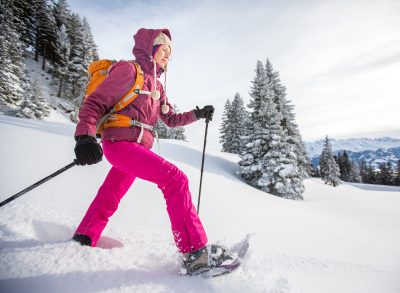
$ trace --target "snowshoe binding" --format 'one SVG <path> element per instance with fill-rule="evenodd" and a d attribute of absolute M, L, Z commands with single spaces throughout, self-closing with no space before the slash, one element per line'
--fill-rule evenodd
<path fill-rule="evenodd" d="M 181 274 L 184 275 L 195 276 L 200 275 L 204 277 L 214 277 L 229 273 L 239 267 L 240 263 L 239 259 L 234 257 L 225 247 L 216 244 L 212 244 L 204 247 L 192 253 L 188 253 L 184 254 L 183 265 L 181 270 Z"/>

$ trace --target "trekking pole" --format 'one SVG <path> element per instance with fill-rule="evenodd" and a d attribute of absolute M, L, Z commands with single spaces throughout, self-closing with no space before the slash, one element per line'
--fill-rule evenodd
<path fill-rule="evenodd" d="M 205 155 L 206 142 L 207 138 L 208 128 L 208 124 L 211 118 L 212 117 L 207 116 L 206 119 L 206 124 L 204 140 L 202 157 L 201 172 L 200 181 L 199 192 L 197 208 L 197 214 L 199 214 L 200 203 L 201 195 L 202 182 L 204 165 Z"/>
<path fill-rule="evenodd" d="M 47 181 L 53 178 L 67 170 L 74 166 L 78 164 L 78 161 L 75 159 L 73 162 L 64 167 L 48 176 L 39 181 L 32 185 L 19 192 L 5 200 L 0 203 L 0 207 L 4 206 L 5 205 L 10 202 L 26 193 L 42 184 Z"/>

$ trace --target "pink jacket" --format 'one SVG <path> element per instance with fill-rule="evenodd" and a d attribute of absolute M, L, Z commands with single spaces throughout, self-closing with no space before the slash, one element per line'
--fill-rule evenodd
<path fill-rule="evenodd" d="M 110 68 L 108 76 L 100 86 L 91 94 L 87 98 L 83 105 L 79 114 L 79 122 L 76 128 L 75 136 L 87 134 L 95 136 L 97 123 L 101 117 L 105 115 L 109 109 L 123 97 L 133 85 L 136 78 L 136 71 L 134 65 L 128 61 L 120 61 Z M 179 114 L 174 113 L 172 107 L 167 98 L 161 83 L 157 79 L 157 88 L 160 92 L 161 96 L 160 100 L 154 100 L 148 95 L 140 95 L 129 105 L 117 113 L 123 114 L 143 123 L 154 126 L 159 118 L 169 127 L 183 126 L 191 123 L 197 120 L 194 111 L 191 111 Z M 133 50 L 134 56 L 144 72 L 144 85 L 143 90 L 151 92 L 154 88 L 154 72 L 153 63 L 151 59 L 152 47 L 155 38 L 162 32 L 170 36 L 170 32 L 166 29 L 140 29 L 134 37 L 135 43 Z M 137 141 L 141 130 L 140 127 L 135 126 L 133 127 L 109 128 L 104 130 L 102 134 L 102 140 L 118 141 L 122 140 L 129 141 Z M 144 129 L 143 137 L 140 143 L 147 148 L 151 148 L 153 144 L 154 136 L 152 131 Z M 166 114 L 161 113 L 161 106 L 164 102 L 167 99 L 167 104 L 171 110 Z M 163 73 L 163 69 L 157 66 L 157 76 L 159 77 Z"/>

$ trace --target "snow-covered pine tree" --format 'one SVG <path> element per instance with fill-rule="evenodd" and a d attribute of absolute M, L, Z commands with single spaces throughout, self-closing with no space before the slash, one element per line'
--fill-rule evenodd
<path fill-rule="evenodd" d="M 353 182 L 358 183 L 362 182 L 361 173 L 360 175 L 360 170 L 357 164 L 352 161 L 350 161 L 350 167 L 349 182 Z"/>
<path fill-rule="evenodd" d="M 229 127 L 230 126 L 229 123 L 230 122 L 228 116 L 230 113 L 231 102 L 228 98 L 225 103 L 224 108 L 222 115 L 222 121 L 220 129 L 219 128 L 220 134 L 220 139 L 219 141 L 222 147 L 222 151 L 226 153 L 228 148 L 227 141 Z"/>
<path fill-rule="evenodd" d="M 246 136 L 247 133 L 246 124 L 248 120 L 248 113 L 244 107 L 244 103 L 239 93 L 236 93 L 234 97 L 232 104 L 229 99 L 225 103 L 221 127 L 220 130 L 221 135 L 220 138 L 220 142 L 222 145 L 222 151 L 232 153 L 239 154 L 242 148 L 243 142 L 243 136 Z"/>
<path fill-rule="evenodd" d="M 286 137 L 286 132 L 281 125 L 282 115 L 278 110 L 274 98 L 274 93 L 270 83 L 266 75 L 262 62 L 258 60 L 256 70 L 256 76 L 252 82 L 252 86 L 250 94 L 251 99 L 249 106 L 253 110 L 250 116 L 252 127 L 252 131 L 248 137 L 248 142 L 245 146 L 243 151 L 240 155 L 239 169 L 238 173 L 250 184 L 262 190 L 284 198 L 297 199 L 302 199 L 301 193 L 303 192 L 302 183 L 299 179 L 298 175 L 299 171 L 297 165 L 296 156 L 288 145 Z"/>
<path fill-rule="evenodd" d="M 52 72 L 54 79 L 53 83 L 58 86 L 57 96 L 60 98 L 64 90 L 65 86 L 68 82 L 69 57 L 71 49 L 69 37 L 67 31 L 67 27 L 70 23 L 70 17 L 71 13 L 70 8 L 66 0 L 59 0 L 53 5 L 52 12 L 58 28 L 56 41 L 55 48 L 55 52 L 54 67 Z"/>
<path fill-rule="evenodd" d="M 66 29 L 63 23 L 58 31 L 57 39 L 56 52 L 58 56 L 57 61 L 55 61 L 54 66 L 53 75 L 55 79 L 58 79 L 58 92 L 57 96 L 60 97 L 62 92 L 64 88 L 64 84 L 68 82 L 69 57 L 71 48 L 68 36 L 66 32 Z"/>
<path fill-rule="evenodd" d="M 87 64 L 86 63 L 87 67 L 92 61 L 97 60 L 99 59 L 96 42 L 95 44 L 94 40 L 90 26 L 86 18 L 84 17 L 82 21 L 83 32 L 84 50 L 84 59 Z"/>
<path fill-rule="evenodd" d="M 185 128 L 180 126 L 178 127 L 170 128 L 169 131 L 169 138 L 172 139 L 181 140 L 186 141 L 185 130 Z M 173 106 L 173 110 L 175 113 L 179 113 L 180 112 L 177 105 L 175 103 Z"/>
<path fill-rule="evenodd" d="M 24 100 L 21 105 L 19 110 L 15 114 L 16 117 L 34 119 L 40 120 L 49 115 L 50 111 L 46 101 L 42 94 L 38 81 L 36 79 L 32 84 L 26 79 L 24 83 Z"/>
<path fill-rule="evenodd" d="M 239 154 L 242 147 L 242 136 L 247 136 L 246 130 L 246 126 L 248 115 L 244 106 L 244 102 L 239 93 L 236 93 L 232 102 L 230 109 L 230 113 L 228 116 L 230 121 L 229 126 L 229 138 L 226 145 L 227 149 L 226 151 L 232 153 Z"/>
<path fill-rule="evenodd" d="M 325 184 L 327 184 L 331 185 L 335 187 L 339 185 L 340 183 L 340 172 L 339 167 L 333 155 L 332 146 L 328 136 L 326 136 L 324 145 L 321 156 L 320 157 L 320 163 L 321 177 Z"/>
<path fill-rule="evenodd" d="M 56 22 L 58 28 L 61 28 L 62 25 L 66 26 L 69 22 L 71 13 L 69 5 L 67 1 L 68 0 L 58 0 L 58 1 L 54 3 L 52 10 L 54 18 Z"/>
<path fill-rule="evenodd" d="M 184 127 L 180 127 L 170 128 L 161 120 L 159 119 L 156 124 L 157 133 L 159 138 L 162 139 L 173 139 L 186 141 L 185 131 Z M 175 113 L 179 113 L 179 110 L 176 104 L 173 105 L 173 110 Z"/>
<path fill-rule="evenodd" d="M 23 44 L 23 48 L 26 48 L 30 46 L 33 48 L 35 44 L 34 23 L 33 25 L 34 19 L 34 5 L 33 1 L 25 0 L 13 0 L 12 2 L 14 18 L 14 22 L 15 26 L 19 33 L 21 40 Z"/>
<path fill-rule="evenodd" d="M 31 102 L 36 104 L 35 105 L 35 118 L 40 120 L 50 115 L 50 108 L 44 96 L 43 95 L 40 85 L 37 79 L 33 81 L 33 92 L 34 96 Z"/>
<path fill-rule="evenodd" d="M 33 17 L 33 21 L 35 40 L 35 60 L 38 61 L 40 53 L 43 57 L 42 70 L 45 70 L 46 59 L 53 60 L 55 57 L 55 46 L 57 35 L 57 28 L 56 21 L 53 14 L 48 0 L 35 0 L 33 3 L 34 13 Z"/>
<path fill-rule="evenodd" d="M 307 154 L 306 147 L 299 130 L 298 126 L 295 121 L 294 107 L 291 103 L 291 101 L 287 99 L 286 87 L 282 85 L 279 75 L 279 72 L 274 70 L 271 63 L 268 58 L 265 65 L 266 74 L 274 93 L 274 101 L 277 105 L 278 112 L 281 112 L 282 116 L 281 126 L 286 130 L 287 136 L 287 142 L 292 146 L 292 150 L 295 154 L 297 158 L 297 164 L 299 171 L 300 180 L 302 181 L 310 176 L 311 172 L 311 161 Z"/>
<path fill-rule="evenodd" d="M 248 107 L 253 109 L 250 115 L 251 134 L 247 137 L 245 146 L 240 155 L 239 167 L 238 174 L 241 176 L 251 185 L 259 188 L 258 181 L 261 178 L 263 169 L 261 160 L 266 152 L 265 148 L 264 146 L 268 143 L 263 140 L 257 139 L 255 131 L 256 129 L 260 132 L 262 126 L 258 121 L 258 119 L 261 115 L 260 110 L 262 102 L 262 98 L 266 97 L 267 93 L 265 82 L 265 74 L 262 62 L 258 60 L 255 72 L 256 74 L 253 80 L 250 95 L 252 96 Z"/>
<path fill-rule="evenodd" d="M 69 97 L 78 107 L 79 105 L 84 93 L 83 93 L 86 86 L 87 67 L 84 65 L 86 64 L 85 60 L 83 42 L 83 28 L 82 23 L 78 14 L 72 13 L 69 24 L 67 27 L 67 31 L 70 41 L 71 48 L 69 58 L 69 69 L 70 85 L 69 83 L 71 94 Z"/>
<path fill-rule="evenodd" d="M 156 124 L 156 128 L 157 134 L 159 139 L 168 139 L 169 137 L 169 129 L 164 123 L 161 119 L 158 119 Z"/>
<path fill-rule="evenodd" d="M 12 114 L 19 106 L 23 99 L 22 79 L 24 66 L 22 56 L 22 43 L 20 40 L 20 36 L 14 24 L 14 18 L 11 1 L 7 0 L 0 0 L 0 66 L 1 70 L 0 79 L 0 112 L 4 114 Z"/>

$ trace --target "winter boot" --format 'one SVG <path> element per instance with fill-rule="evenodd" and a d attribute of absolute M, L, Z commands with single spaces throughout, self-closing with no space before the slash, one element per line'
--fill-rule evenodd
<path fill-rule="evenodd" d="M 74 235 L 72 239 L 77 242 L 81 244 L 83 246 L 91 246 L 92 244 L 92 240 L 87 236 L 86 235 L 77 233 L 77 234 Z"/>
<path fill-rule="evenodd" d="M 227 264 L 231 263 L 235 258 L 229 253 L 227 249 L 219 245 L 215 244 L 211 244 L 204 247 L 192 253 L 185 253 L 183 256 L 183 262 L 182 273 L 189 275 L 197 275 L 205 272 L 211 269 Z"/>

